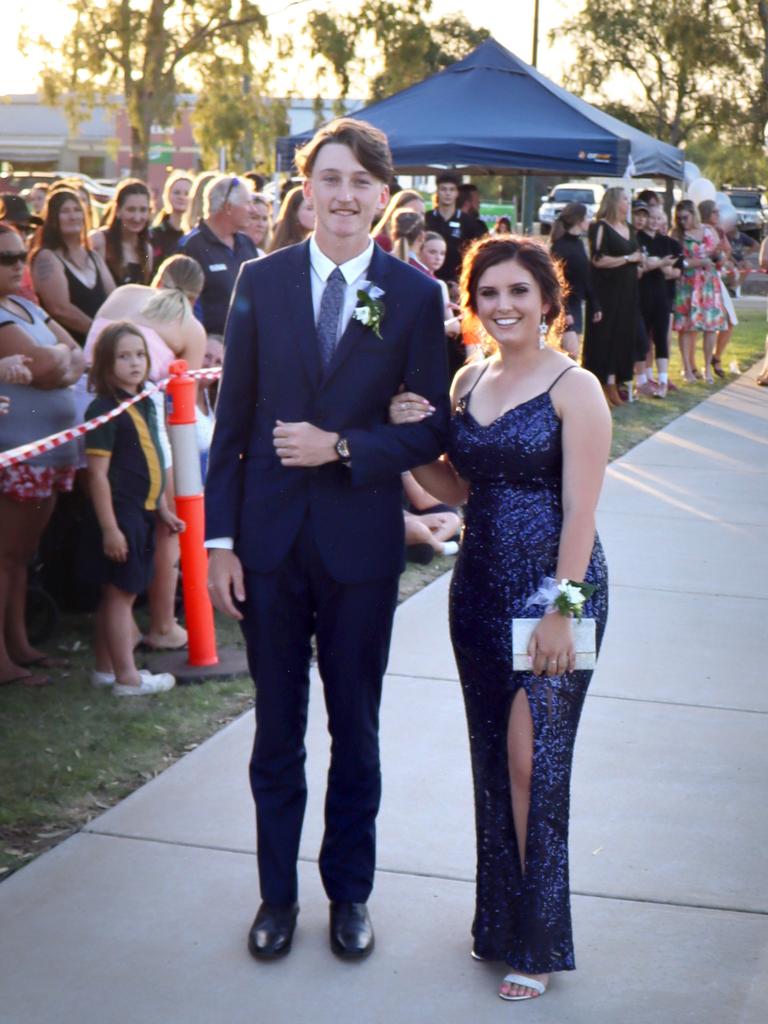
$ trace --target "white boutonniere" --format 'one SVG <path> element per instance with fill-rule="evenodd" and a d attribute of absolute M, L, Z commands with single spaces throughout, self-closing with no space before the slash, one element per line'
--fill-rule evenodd
<path fill-rule="evenodd" d="M 372 330 L 377 337 L 381 338 L 381 325 L 385 312 L 385 307 L 380 297 L 385 294 L 383 289 L 364 280 L 357 294 L 358 304 L 353 313 L 353 318 Z"/>

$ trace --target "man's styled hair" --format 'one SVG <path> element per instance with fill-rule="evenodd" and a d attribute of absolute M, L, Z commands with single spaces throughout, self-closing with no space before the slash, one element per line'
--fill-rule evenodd
<path fill-rule="evenodd" d="M 446 183 L 454 184 L 458 189 L 461 185 L 461 177 L 456 172 L 450 171 L 441 171 L 436 177 L 436 186 Z"/>
<path fill-rule="evenodd" d="M 318 154 L 322 147 L 330 143 L 344 145 L 350 149 L 360 164 L 374 177 L 381 182 L 389 183 L 394 174 L 392 159 L 386 135 L 378 129 L 366 122 L 344 117 L 337 119 L 320 128 L 311 140 L 297 151 L 294 158 L 299 174 L 306 178 L 310 177 Z"/>

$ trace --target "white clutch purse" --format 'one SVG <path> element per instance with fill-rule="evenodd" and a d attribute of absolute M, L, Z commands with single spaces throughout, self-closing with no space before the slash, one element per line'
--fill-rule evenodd
<path fill-rule="evenodd" d="M 594 618 L 583 618 L 579 620 L 574 618 L 572 622 L 575 651 L 575 670 L 593 670 L 596 664 L 596 635 Z M 528 653 L 528 646 L 532 632 L 540 622 L 540 618 L 515 618 L 512 624 L 513 671 L 532 671 Z"/>

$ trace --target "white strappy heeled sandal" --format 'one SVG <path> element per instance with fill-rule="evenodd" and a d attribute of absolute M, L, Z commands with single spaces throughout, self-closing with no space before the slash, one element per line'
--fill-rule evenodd
<path fill-rule="evenodd" d="M 541 982 L 533 978 L 518 974 L 510 973 L 504 977 L 503 982 L 512 985 L 518 985 L 530 989 L 538 995 L 506 995 L 501 992 L 498 993 L 500 998 L 507 1001 L 519 1001 L 537 998 L 545 993 L 547 986 Z"/>

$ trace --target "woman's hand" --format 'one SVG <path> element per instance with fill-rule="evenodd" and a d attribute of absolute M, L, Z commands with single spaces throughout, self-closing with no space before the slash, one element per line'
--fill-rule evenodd
<path fill-rule="evenodd" d="M 602 310 L 598 310 L 593 313 L 592 322 L 596 324 L 602 321 L 603 315 Z"/>
<path fill-rule="evenodd" d="M 128 555 L 128 546 L 126 538 L 119 528 L 115 527 L 104 531 L 103 536 L 103 549 L 106 557 L 113 561 L 120 563 L 126 563 Z"/>
<path fill-rule="evenodd" d="M 571 618 L 554 611 L 543 616 L 531 635 L 528 647 L 528 653 L 531 659 L 531 670 L 535 676 L 558 676 L 575 668 L 575 653 Z"/>
<path fill-rule="evenodd" d="M 23 354 L 16 354 L 0 358 L 0 380 L 6 383 L 26 385 L 30 384 L 32 380 L 32 372 L 28 364 L 32 362 L 31 357 Z"/>
<path fill-rule="evenodd" d="M 418 394 L 402 391 L 391 398 L 389 409 L 389 420 L 391 424 L 398 425 L 421 422 L 434 413 L 435 409 L 427 400 Z"/>

